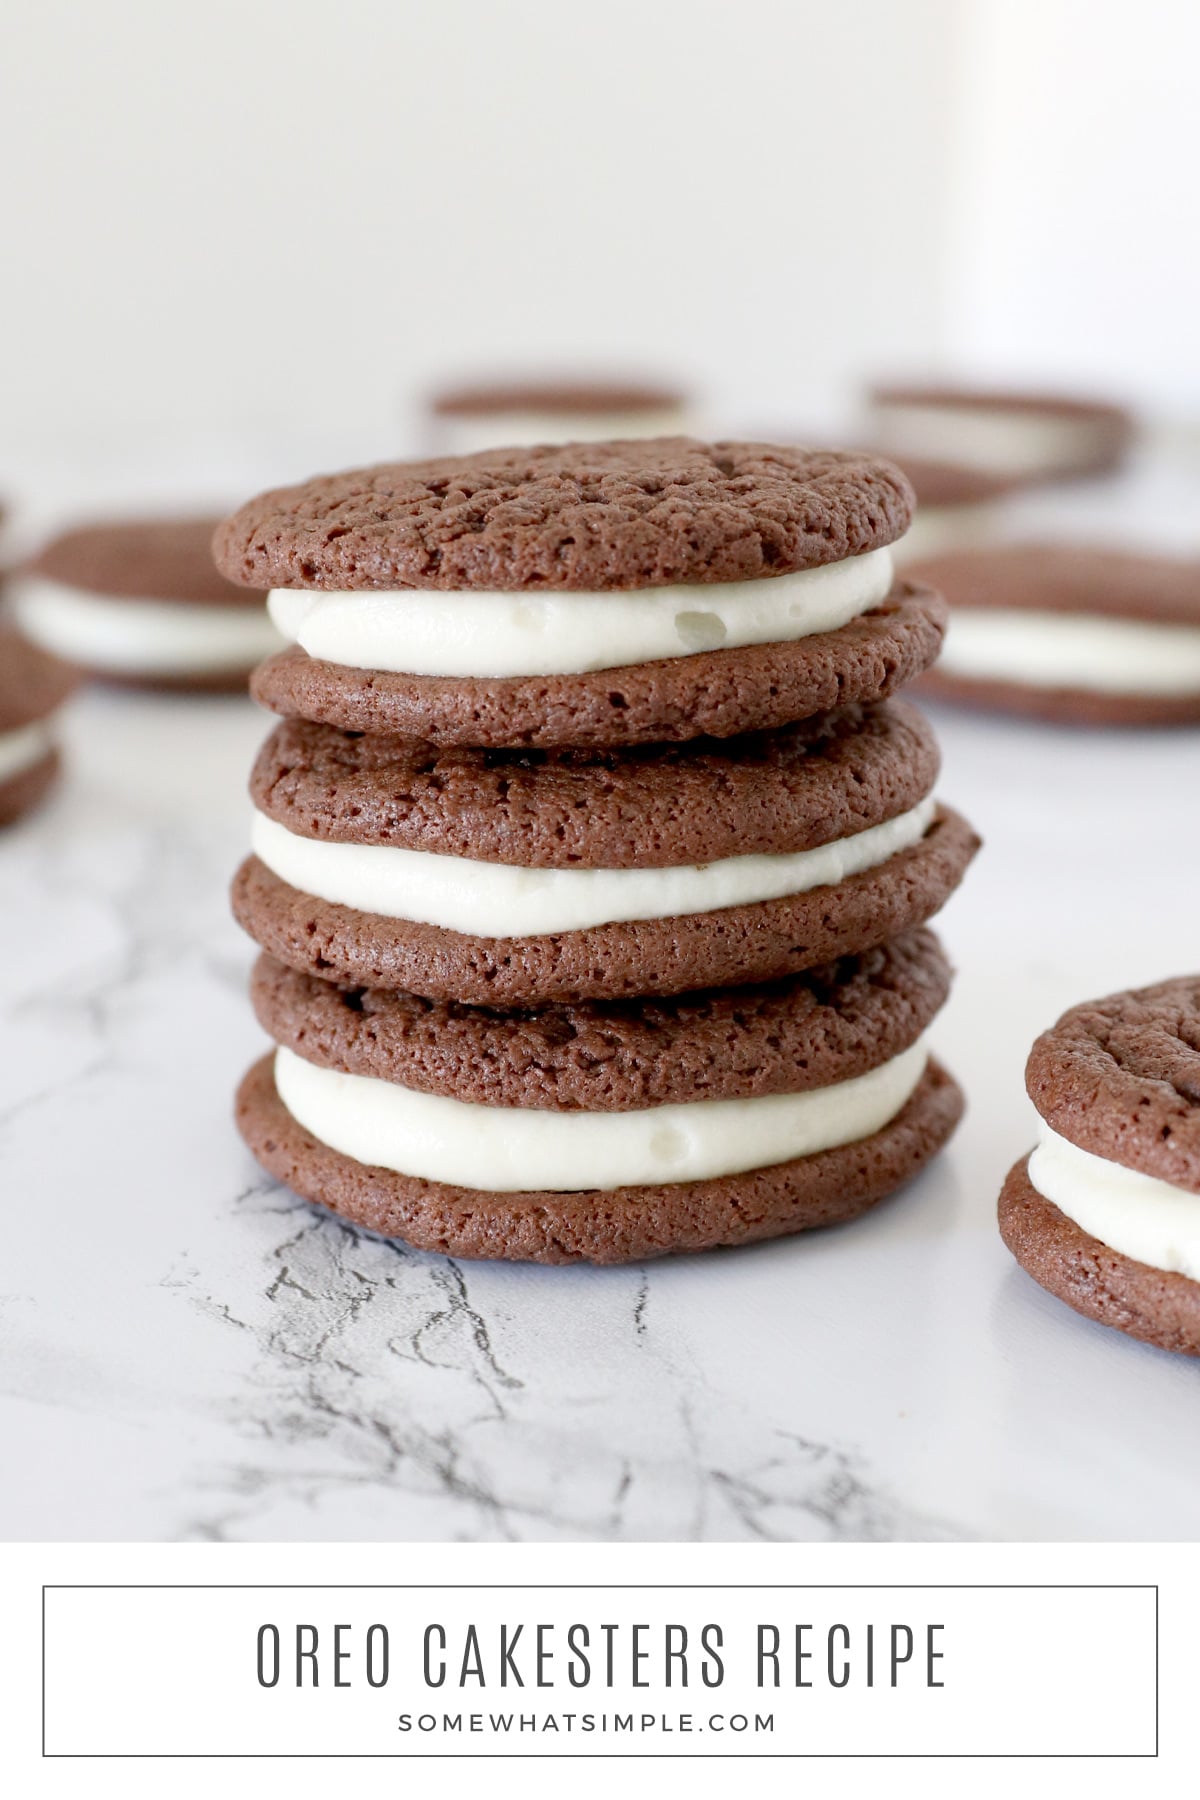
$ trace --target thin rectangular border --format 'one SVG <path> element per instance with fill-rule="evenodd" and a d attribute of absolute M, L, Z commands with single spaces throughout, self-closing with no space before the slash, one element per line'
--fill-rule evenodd
<path fill-rule="evenodd" d="M 1047 1761 L 1157 1760 L 1160 1753 L 1159 1583 L 758 1583 L 314 1583 L 42 1583 L 41 1760 L 308 1760 L 465 1761 L 696 1760 L 716 1761 L 825 1760 L 1014 1760 Z M 1148 1753 L 1058 1752 L 913 1752 L 892 1754 L 868 1752 L 733 1752 L 729 1753 L 669 1752 L 661 1756 L 634 1752 L 500 1752 L 475 1754 L 422 1752 L 48 1752 L 46 1748 L 46 1598 L 48 1591 L 306 1591 L 431 1592 L 560 1591 L 567 1589 L 608 1592 L 616 1585 L 635 1591 L 746 1591 L 760 1588 L 781 1593 L 800 1591 L 916 1591 L 1149 1592 L 1154 1594 L 1155 1747 Z"/>

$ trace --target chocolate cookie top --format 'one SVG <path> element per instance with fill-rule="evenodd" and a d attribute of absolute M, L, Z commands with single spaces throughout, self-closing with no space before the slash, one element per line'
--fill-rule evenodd
<path fill-rule="evenodd" d="M 78 672 L 29 640 L 12 627 L 0 622 L 0 733 L 18 730 L 50 714 L 64 701 L 79 682 Z"/>
<path fill-rule="evenodd" d="M 1132 430 L 1132 417 L 1125 408 L 1111 403 L 1051 392 L 1012 390 L 943 384 L 901 384 L 876 384 L 870 391 L 872 401 L 885 405 L 933 406 L 974 411 L 981 409 L 1028 414 L 1053 414 L 1062 418 L 1107 425 L 1124 432 Z"/>
<path fill-rule="evenodd" d="M 905 573 L 938 589 L 952 608 L 1002 608 L 1092 615 L 1200 627 L 1200 560 L 1151 556 L 1105 549 L 1046 544 L 1023 544 L 948 553 L 912 565 Z"/>
<path fill-rule="evenodd" d="M 401 738 L 351 734 L 297 719 L 276 727 L 259 754 L 250 783 L 255 806 L 296 835 L 345 842 L 390 845 L 529 867 L 630 868 L 705 863 L 732 856 L 800 851 L 857 833 L 911 808 L 932 789 L 940 765 L 936 740 L 924 716 L 906 702 L 888 702 L 872 708 L 850 707 L 773 732 L 724 740 L 697 739 L 685 747 L 657 745 L 621 750 L 443 749 Z"/>
<path fill-rule="evenodd" d="M 615 413 L 652 412 L 684 405 L 686 397 L 677 389 L 640 382 L 596 379 L 540 379 L 536 377 L 472 383 L 448 387 L 432 395 L 428 408 L 438 416 L 466 416 L 520 412 L 572 415 Z"/>
<path fill-rule="evenodd" d="M 251 992 L 259 1019 L 270 1036 L 311 1062 L 478 1104 L 560 1110 L 627 1111 L 670 1103 L 806 1091 L 850 1079 L 895 1057 L 917 1040 L 946 1000 L 951 970 L 933 933 L 919 929 L 874 950 L 783 981 L 667 999 L 596 1002 L 507 1011 L 428 1001 L 407 993 L 348 987 L 290 970 L 267 954 L 259 959 Z"/>
<path fill-rule="evenodd" d="M 134 519 L 105 521 L 77 527 L 52 540 L 25 567 L 26 573 L 88 592 L 127 599 L 167 600 L 227 606 L 261 606 L 261 590 L 247 594 L 246 584 L 234 585 L 218 572 L 212 560 L 212 536 L 218 520 L 204 519 Z"/>
<path fill-rule="evenodd" d="M 883 459 L 851 452 L 819 452 L 740 442 L 706 443 L 682 437 L 483 451 L 472 455 L 379 465 L 268 492 L 251 501 L 218 529 L 213 546 L 222 574 L 251 587 L 607 590 L 756 579 L 836 562 L 890 543 L 906 530 L 913 508 L 911 489 L 895 467 Z"/>
<path fill-rule="evenodd" d="M 1079 1148 L 1184 1189 L 1200 1194 L 1200 975 L 1193 974 L 1073 1007 L 1034 1044 L 1025 1073 L 1029 1095 L 1050 1128 Z"/>

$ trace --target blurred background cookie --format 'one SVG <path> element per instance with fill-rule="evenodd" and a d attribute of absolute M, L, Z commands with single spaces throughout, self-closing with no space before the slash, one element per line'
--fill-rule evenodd
<path fill-rule="evenodd" d="M 12 627 L 0 621 L 0 826 L 8 825 L 32 810 L 52 788 L 59 772 L 60 760 L 54 716 L 77 682 L 77 672 L 26 639 Z"/>
<path fill-rule="evenodd" d="M 1159 725 L 1200 723 L 1200 561 L 1063 545 L 1023 544 L 949 554 L 911 565 L 908 573 L 940 591 L 951 608 L 942 659 L 924 680 L 925 691 L 968 704 L 1033 715 L 1064 723 L 1104 725 Z"/>
<path fill-rule="evenodd" d="M 583 377 L 565 378 L 542 373 L 447 386 L 433 393 L 427 401 L 426 434 L 430 448 L 449 455 L 492 447 L 668 436 L 687 432 L 694 425 L 687 395 L 679 387 L 618 378 Z"/>
<path fill-rule="evenodd" d="M 43 647 L 103 679 L 160 687 L 237 690 L 245 687 L 251 667 L 282 644 L 267 615 L 263 596 L 226 581 L 212 564 L 211 541 L 216 519 L 117 519 L 80 526 L 53 539 L 21 569 L 13 585 L 13 610 L 24 632 Z"/>
<path fill-rule="evenodd" d="M 1131 413 L 1111 403 L 1059 394 L 933 384 L 927 386 L 877 385 L 871 391 L 871 422 L 876 441 L 888 453 L 956 462 L 996 474 L 1031 480 L 1059 479 L 1108 472 L 1120 466 L 1133 442 L 1134 422 Z"/>
<path fill-rule="evenodd" d="M 962 462 L 937 460 L 905 454 L 893 457 L 913 488 L 917 504 L 909 530 L 893 549 L 896 560 L 907 564 L 918 559 L 983 545 L 993 540 L 1002 527 L 1005 500 L 1021 487 L 1019 480 Z"/>

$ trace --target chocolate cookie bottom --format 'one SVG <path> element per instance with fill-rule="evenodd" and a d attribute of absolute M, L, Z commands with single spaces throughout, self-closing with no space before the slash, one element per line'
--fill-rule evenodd
<path fill-rule="evenodd" d="M 324 1206 L 350 1222 L 425 1250 L 471 1259 L 613 1264 L 774 1238 L 854 1219 L 911 1179 L 948 1140 L 963 1112 L 963 1095 L 954 1080 L 932 1059 L 908 1104 L 886 1128 L 860 1142 L 758 1170 L 704 1181 L 586 1192 L 491 1193 L 464 1189 L 357 1163 L 320 1142 L 297 1123 L 278 1097 L 270 1054 L 251 1067 L 237 1094 L 237 1124 L 245 1141 L 262 1167 L 301 1196 Z"/>
<path fill-rule="evenodd" d="M 1084 1316 L 1163 1349 L 1200 1357 L 1200 1283 L 1180 1274 L 1159 1270 L 1123 1255 L 1085 1232 L 1031 1184 L 1026 1157 L 1010 1171 L 1001 1193 L 998 1210 L 1001 1236 L 1018 1263 L 1038 1284 Z"/>
<path fill-rule="evenodd" d="M 1200 694 L 1177 696 L 1147 696 L 1106 694 L 1078 689 L 1042 687 L 997 680 L 959 677 L 936 667 L 922 676 L 913 689 L 918 695 L 977 710 L 1013 714 L 1063 725 L 1138 728 L 1200 724 Z"/>
<path fill-rule="evenodd" d="M 503 1008 L 554 1001 L 675 993 L 776 979 L 877 945 L 932 918 L 957 886 L 980 841 L 959 814 L 941 806 L 923 839 L 880 864 L 837 883 L 791 896 L 698 914 L 614 923 L 579 930 L 520 938 L 489 938 L 363 912 L 302 893 L 281 880 L 256 856 L 243 863 L 233 883 L 234 915 L 259 945 L 288 966 L 327 979 Z"/>
<path fill-rule="evenodd" d="M 61 764 L 58 750 L 52 750 L 37 762 L 0 783 L 0 826 L 7 826 L 33 810 L 43 799 L 59 778 Z"/>
<path fill-rule="evenodd" d="M 876 702 L 896 692 L 930 666 L 941 650 L 947 612 L 940 596 L 922 585 L 901 579 L 881 605 L 834 630 L 786 642 L 717 650 L 587 673 L 504 678 L 419 676 L 363 670 L 311 658 L 295 645 L 261 663 L 251 685 L 255 699 L 276 712 L 349 730 L 414 738 L 442 747 L 619 747 L 648 742 L 680 742 L 703 736 L 724 737 L 783 726 L 847 704 Z"/>

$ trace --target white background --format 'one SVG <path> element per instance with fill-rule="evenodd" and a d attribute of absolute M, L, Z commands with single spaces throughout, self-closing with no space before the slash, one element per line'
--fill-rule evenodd
<path fill-rule="evenodd" d="M 813 421 L 849 401 L 861 373 L 942 363 L 1108 387 L 1180 417 L 1200 409 L 1194 101 L 1200 10 L 1183 0 L 748 0 L 511 0 L 499 7 L 468 0 L 223 0 L 164 5 L 158 0 L 8 0 L 0 105 L 0 163 L 8 172 L 2 249 L 0 478 L 19 490 L 26 459 L 50 444 L 99 464 L 139 433 L 164 446 L 259 439 L 301 445 L 287 469 L 405 446 L 412 395 L 431 377 L 514 361 L 632 365 L 696 380 L 716 421 L 735 430 Z"/>

